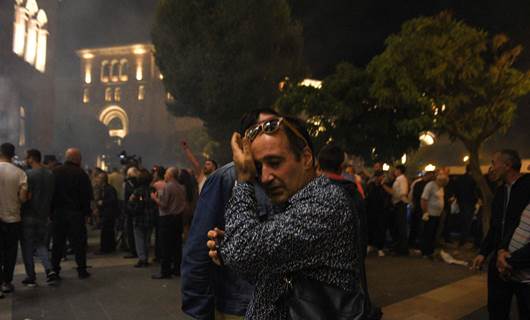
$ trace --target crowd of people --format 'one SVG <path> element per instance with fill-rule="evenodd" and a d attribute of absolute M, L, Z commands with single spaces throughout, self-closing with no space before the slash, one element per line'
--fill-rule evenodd
<path fill-rule="evenodd" d="M 520 175 L 521 160 L 517 152 L 508 149 L 495 153 L 487 179 L 494 194 L 491 225 L 484 238 L 482 232 L 483 200 L 469 171 L 459 176 L 452 176 L 446 168 L 410 175 L 403 164 L 385 172 L 381 163 L 375 163 L 369 171 L 346 162 L 344 150 L 331 143 L 316 153 L 303 121 L 282 115 L 268 108 L 245 113 L 231 143 L 234 161 L 218 169 L 215 161 L 207 159 L 202 167 L 184 141 L 181 146 L 193 169 L 156 166 L 149 170 L 134 162 L 126 163 L 121 170 L 82 170 L 81 151 L 72 147 L 66 151 L 63 165 L 49 160 L 41 164 L 41 153 L 36 149 L 27 150 L 24 169 L 14 164 L 15 146 L 3 143 L 0 152 L 0 272 L 1 294 L 13 292 L 13 274 L 20 240 L 26 276 L 22 283 L 27 286 L 36 286 L 34 257 L 39 257 L 46 272 L 46 282 L 52 286 L 61 280 L 61 263 L 69 249 L 74 253 L 79 279 L 91 277 L 87 269 L 87 222 L 100 229 L 99 256 L 121 249 L 127 252 L 126 258 L 137 258 L 134 268 L 144 268 L 157 261 L 161 270 L 151 278 L 161 280 L 181 275 L 183 312 L 197 319 L 271 319 L 304 318 L 308 303 L 313 313 L 333 314 L 334 320 L 346 315 L 366 319 L 380 319 L 382 311 L 371 302 L 364 261 L 367 255 L 417 255 L 434 260 L 441 244 L 454 241 L 458 246 L 481 249 L 472 267 L 478 270 L 490 255 L 488 310 L 499 319 L 509 311 L 512 296 L 517 295 L 520 315 L 527 315 L 530 302 L 529 251 L 530 235 L 530 177 Z M 299 293 L 303 287 L 305 307 L 301 307 Z M 337 300 L 349 302 L 340 306 L 332 303 Z"/>

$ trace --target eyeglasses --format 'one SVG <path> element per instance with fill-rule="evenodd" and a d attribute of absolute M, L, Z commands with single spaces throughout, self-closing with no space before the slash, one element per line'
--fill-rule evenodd
<path fill-rule="evenodd" d="M 299 130 L 283 117 L 272 119 L 258 124 L 246 130 L 244 136 L 251 142 L 261 134 L 263 133 L 271 135 L 278 131 L 282 123 L 288 128 L 305 143 L 306 146 L 309 146 L 308 142 L 305 137 L 301 134 Z"/>

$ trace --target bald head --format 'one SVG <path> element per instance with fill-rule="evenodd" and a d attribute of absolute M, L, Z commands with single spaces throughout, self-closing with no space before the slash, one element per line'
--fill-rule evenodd
<path fill-rule="evenodd" d="M 164 176 L 164 180 L 167 182 L 174 180 L 176 181 L 178 178 L 179 172 L 178 168 L 174 167 L 169 167 L 166 171 Z"/>
<path fill-rule="evenodd" d="M 81 153 L 79 149 L 75 148 L 70 148 L 66 150 L 65 155 L 65 160 L 73 163 L 79 165 L 81 164 Z"/>

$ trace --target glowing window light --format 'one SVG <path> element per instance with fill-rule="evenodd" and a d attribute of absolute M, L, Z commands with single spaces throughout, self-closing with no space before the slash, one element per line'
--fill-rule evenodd
<path fill-rule="evenodd" d="M 110 71 L 110 80 L 113 82 L 117 82 L 119 79 L 119 64 L 118 60 L 114 60 L 111 62 Z"/>
<path fill-rule="evenodd" d="M 34 65 L 36 56 L 37 48 L 38 25 L 38 21 L 35 19 L 30 19 L 28 24 L 26 49 L 24 57 L 25 60 L 32 65 Z"/>
<path fill-rule="evenodd" d="M 92 63 L 89 61 L 87 61 L 85 65 L 85 82 L 86 84 L 90 84 L 92 81 Z"/>
<path fill-rule="evenodd" d="M 407 160 L 407 156 L 408 155 L 404 154 L 403 155 L 401 158 L 401 162 L 402 164 L 406 164 Z"/>
<path fill-rule="evenodd" d="M 429 164 L 425 166 L 424 171 L 428 172 L 432 172 L 436 170 L 436 166 L 432 164 Z"/>
<path fill-rule="evenodd" d="M 89 90 L 88 88 L 84 88 L 83 93 L 83 103 L 87 104 L 90 100 L 89 94 Z"/>
<path fill-rule="evenodd" d="M 139 101 L 143 101 L 145 98 L 145 87 L 144 85 L 140 85 L 138 88 L 138 99 Z"/>
<path fill-rule="evenodd" d="M 37 52 L 35 66 L 36 69 L 41 72 L 44 73 L 46 68 L 46 64 L 47 44 L 47 40 L 48 32 L 44 29 L 39 29 L 38 34 Z"/>
<path fill-rule="evenodd" d="M 105 101 L 112 101 L 112 89 L 110 88 L 106 88 L 105 91 Z"/>
<path fill-rule="evenodd" d="M 128 81 L 128 61 L 127 59 L 123 59 L 120 61 L 119 72 L 119 77 L 120 81 L 124 81 L 122 82 Z"/>
<path fill-rule="evenodd" d="M 100 76 L 101 82 L 106 83 L 109 81 L 110 67 L 109 63 L 107 60 L 103 60 L 101 65 Z"/>
<path fill-rule="evenodd" d="M 116 101 L 120 101 L 121 99 L 121 88 L 117 87 L 114 92 L 114 100 Z"/>
<path fill-rule="evenodd" d="M 142 62 L 141 60 L 137 62 L 136 71 L 136 80 L 140 81 L 143 80 L 143 67 Z"/>
<path fill-rule="evenodd" d="M 20 56 L 24 55 L 25 42 L 25 38 L 27 18 L 26 14 L 27 10 L 23 7 L 19 6 L 15 6 L 15 18 L 13 34 L 13 52 Z"/>
<path fill-rule="evenodd" d="M 384 163 L 382 167 L 383 171 L 389 171 L 390 167 L 391 166 L 386 163 Z"/>

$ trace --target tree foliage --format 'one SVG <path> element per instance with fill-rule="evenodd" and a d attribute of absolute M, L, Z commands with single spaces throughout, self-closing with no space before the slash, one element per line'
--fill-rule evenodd
<path fill-rule="evenodd" d="M 297 79 L 302 71 L 302 27 L 291 19 L 289 7 L 286 0 L 263 1 L 227 0 L 216 1 L 198 0 L 161 0 L 157 8 L 155 23 L 152 32 L 156 61 L 164 77 L 164 85 L 176 100 L 168 107 L 173 114 L 199 117 L 204 123 L 211 137 L 220 142 L 225 151 L 229 150 L 228 140 L 231 132 L 238 128 L 238 121 L 244 112 L 253 108 L 270 107 L 278 95 L 278 83 L 286 77 Z"/>
<path fill-rule="evenodd" d="M 409 116 L 407 109 L 392 108 L 385 108 L 378 104 L 370 95 L 372 80 L 365 70 L 357 68 L 347 63 L 337 65 L 336 72 L 324 79 L 321 89 L 296 85 L 290 85 L 276 103 L 281 112 L 300 115 L 307 119 L 311 133 L 315 139 L 317 147 L 322 146 L 328 142 L 333 141 L 341 146 L 348 152 L 359 156 L 368 161 L 392 161 L 399 158 L 405 153 L 419 147 L 418 132 L 407 126 L 402 126 L 401 122 L 407 120 Z"/>
<path fill-rule="evenodd" d="M 367 68 L 374 78 L 372 93 L 382 103 L 408 109 L 413 116 L 404 124 L 416 128 L 433 128 L 441 133 L 447 133 L 451 138 L 461 140 L 470 153 L 470 164 L 473 175 L 479 184 L 487 205 L 492 196 L 480 171 L 478 155 L 482 144 L 496 132 L 508 130 L 517 107 L 517 100 L 530 91 L 530 74 L 521 72 L 513 67 L 514 62 L 521 52 L 522 46 L 512 46 L 505 35 L 490 36 L 485 31 L 479 30 L 453 18 L 450 14 L 443 12 L 436 16 L 415 18 L 404 23 L 400 32 L 387 38 L 385 51 L 373 59 Z"/>

